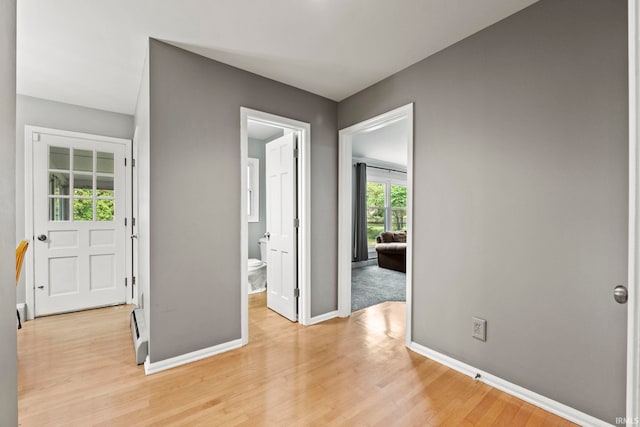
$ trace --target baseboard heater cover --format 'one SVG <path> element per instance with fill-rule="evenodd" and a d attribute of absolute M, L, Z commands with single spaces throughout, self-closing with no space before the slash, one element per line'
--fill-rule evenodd
<path fill-rule="evenodd" d="M 148 335 L 145 324 L 144 318 L 144 312 L 142 308 L 137 308 L 132 311 L 130 323 L 137 365 L 141 365 L 145 362 L 148 352 Z"/>

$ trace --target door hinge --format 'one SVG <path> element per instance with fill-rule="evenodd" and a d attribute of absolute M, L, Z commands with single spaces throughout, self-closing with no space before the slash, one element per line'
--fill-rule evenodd
<path fill-rule="evenodd" d="M 135 167 L 136 165 L 136 160 L 134 159 L 132 159 L 132 167 Z"/>
<path fill-rule="evenodd" d="M 136 224 L 136 218 L 134 217 L 132 217 L 132 226 L 135 226 Z"/>
<path fill-rule="evenodd" d="M 127 226 L 128 222 L 126 216 L 124 219 L 124 225 Z"/>
<path fill-rule="evenodd" d="M 127 166 L 127 159 L 125 156 L 124 161 L 124 166 Z"/>
<path fill-rule="evenodd" d="M 136 285 L 136 276 L 133 276 L 132 279 L 132 285 Z"/>
<path fill-rule="evenodd" d="M 32 133 L 32 141 L 35 141 L 36 142 L 40 140 L 40 135 L 41 134 L 33 132 L 35 133 Z"/>
<path fill-rule="evenodd" d="M 295 288 L 294 291 L 294 296 L 295 298 L 299 298 L 300 294 L 300 292 L 299 288 Z"/>
<path fill-rule="evenodd" d="M 294 148 L 293 155 L 293 157 L 297 159 L 299 156 L 299 150 L 298 148 Z"/>
<path fill-rule="evenodd" d="M 294 226 L 295 228 L 299 228 L 300 226 L 300 222 L 299 218 L 294 218 Z"/>
<path fill-rule="evenodd" d="M 124 283 L 125 281 L 125 287 L 128 287 L 128 280 L 125 276 Z"/>

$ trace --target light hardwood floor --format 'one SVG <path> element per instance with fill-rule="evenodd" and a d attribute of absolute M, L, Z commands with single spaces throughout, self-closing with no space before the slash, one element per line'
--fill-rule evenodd
<path fill-rule="evenodd" d="M 44 318 L 29 322 L 18 332 L 19 382 L 19 420 L 21 426 L 246 425 L 298 425 L 321 426 L 329 425 L 510 426 L 561 426 L 573 424 L 407 350 L 404 346 L 404 303 L 386 303 L 356 312 L 348 319 L 337 319 L 305 328 L 288 321 L 267 309 L 263 293 L 250 296 L 250 344 L 243 348 L 151 376 L 145 376 L 143 368 L 135 365 L 129 327 L 130 307 L 121 306 Z"/>

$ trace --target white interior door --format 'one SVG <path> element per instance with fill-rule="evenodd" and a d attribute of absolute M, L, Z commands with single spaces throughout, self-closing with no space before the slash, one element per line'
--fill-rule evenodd
<path fill-rule="evenodd" d="M 125 164 L 127 145 L 42 133 L 33 133 L 33 190 L 35 315 L 38 316 L 125 303 L 126 297 L 126 232 L 125 219 L 127 210 Z"/>
<path fill-rule="evenodd" d="M 297 299 L 296 295 L 297 281 L 296 227 L 294 223 L 296 208 L 296 181 L 294 149 L 296 148 L 296 138 L 292 132 L 266 144 L 266 227 L 268 239 L 267 274 L 267 306 L 278 313 L 292 321 L 297 321 Z"/>

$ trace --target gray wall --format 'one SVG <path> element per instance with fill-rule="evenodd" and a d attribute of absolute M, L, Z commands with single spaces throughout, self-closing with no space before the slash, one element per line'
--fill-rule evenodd
<path fill-rule="evenodd" d="M 0 237 L 0 284 L 0 364 L 2 371 L 0 378 L 0 426 L 17 426 L 17 357 L 16 340 L 15 289 L 13 285 L 15 277 L 15 118 L 16 64 L 16 0 L 0 0 L 0 153 L 0 201 Z"/>
<path fill-rule="evenodd" d="M 339 103 L 339 128 L 415 101 L 415 126 L 413 328 L 414 341 L 609 422 L 624 414 L 626 307 L 613 303 L 612 288 L 627 279 L 627 202 L 628 180 L 627 125 L 627 29 L 626 2 L 617 0 L 544 0 Z M 472 315 L 488 319 L 488 339 L 485 344 L 470 337 Z"/>
<path fill-rule="evenodd" d="M 17 242 L 29 237 L 24 235 L 25 220 L 24 205 L 24 180 L 24 125 L 31 125 L 98 135 L 131 139 L 133 135 L 133 116 L 89 108 L 26 96 L 18 95 L 16 103 L 16 135 L 15 139 L 16 159 L 16 192 L 19 196 L 16 201 L 16 222 L 15 229 Z M 17 289 L 17 303 L 25 303 L 24 275 Z"/>
<path fill-rule="evenodd" d="M 266 169 L 265 160 L 266 142 L 261 140 L 248 138 L 248 157 L 259 159 L 259 172 L 260 176 L 259 189 L 259 208 L 260 222 L 248 222 L 248 256 L 251 258 L 261 259 L 258 241 L 266 233 L 266 182 L 265 175 Z"/>
<path fill-rule="evenodd" d="M 243 106 L 311 123 L 311 202 L 312 214 L 311 235 L 312 247 L 311 280 L 312 316 L 337 310 L 337 148 L 336 103 L 309 93 L 188 52 L 152 39 L 149 54 L 150 65 L 151 191 L 151 209 L 153 216 L 150 232 L 153 239 L 151 248 L 150 361 L 154 362 L 240 338 L 240 267 L 246 260 L 240 260 L 240 197 L 246 193 L 240 184 L 240 154 L 240 107 Z"/>

